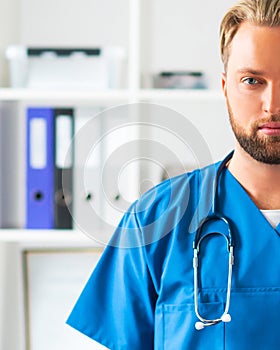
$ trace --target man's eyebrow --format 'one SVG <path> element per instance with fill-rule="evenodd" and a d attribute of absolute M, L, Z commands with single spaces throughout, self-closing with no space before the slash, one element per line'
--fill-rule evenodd
<path fill-rule="evenodd" d="M 238 73 L 243 74 L 245 73 L 255 75 L 264 75 L 264 72 L 262 71 L 256 70 L 249 67 L 243 67 L 245 68 L 241 68 L 237 70 Z"/>

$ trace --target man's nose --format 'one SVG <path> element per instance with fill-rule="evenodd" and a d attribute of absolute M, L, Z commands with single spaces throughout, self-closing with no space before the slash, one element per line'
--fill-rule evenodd
<path fill-rule="evenodd" d="M 272 84 L 268 84 L 267 88 L 265 90 L 263 104 L 264 102 L 264 111 L 268 114 L 280 114 L 280 82 Z"/>

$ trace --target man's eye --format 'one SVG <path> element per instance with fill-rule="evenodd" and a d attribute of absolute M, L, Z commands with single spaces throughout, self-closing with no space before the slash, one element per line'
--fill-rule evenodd
<path fill-rule="evenodd" d="M 257 80 L 254 78 L 246 78 L 242 80 L 242 82 L 248 85 L 255 85 L 259 83 L 258 80 Z"/>

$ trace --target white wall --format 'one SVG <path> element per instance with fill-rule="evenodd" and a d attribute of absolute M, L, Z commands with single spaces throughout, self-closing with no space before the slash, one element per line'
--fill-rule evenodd
<path fill-rule="evenodd" d="M 11 44 L 15 44 L 19 43 L 20 32 L 19 23 L 19 17 L 20 11 L 19 0 L 0 0 L 0 86 L 7 86 L 8 82 L 8 68 L 7 63 L 4 57 L 4 52 L 6 47 Z"/>
<path fill-rule="evenodd" d="M 30 45 L 43 45 L 47 46 L 51 45 L 72 46 L 121 45 L 128 46 L 128 26 L 129 0 L 119 0 L 115 1 L 109 0 L 58 0 L 50 0 L 46 1 L 32 0 L 21 0 L 22 4 L 21 19 L 21 28 L 20 39 L 23 44 Z"/>
<path fill-rule="evenodd" d="M 24 332 L 23 298 L 23 294 L 20 256 L 17 244 L 0 242 L 0 283 L 1 287 L 0 298 L 0 349 L 3 350 L 9 349 L 14 350 L 22 350 L 25 348 Z"/>
<path fill-rule="evenodd" d="M 142 23 L 142 47 L 141 51 L 142 65 L 144 74 L 149 74 L 156 73 L 161 70 L 200 70 L 204 71 L 208 79 L 210 88 L 215 88 L 219 87 L 219 79 L 217 78 L 222 68 L 219 55 L 219 24 L 223 15 L 227 8 L 233 4 L 236 0 L 217 0 L 213 1 L 197 0 L 155 0 L 151 1 L 147 0 L 143 0 Z"/>

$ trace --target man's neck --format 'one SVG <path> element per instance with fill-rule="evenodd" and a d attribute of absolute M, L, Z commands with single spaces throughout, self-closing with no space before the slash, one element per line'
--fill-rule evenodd
<path fill-rule="evenodd" d="M 234 153 L 233 157 L 228 166 L 228 169 L 244 188 L 259 209 L 267 209 L 271 210 L 276 209 L 280 209 L 280 165 L 271 165 L 262 163 L 255 160 L 243 150 L 237 147 Z"/>

